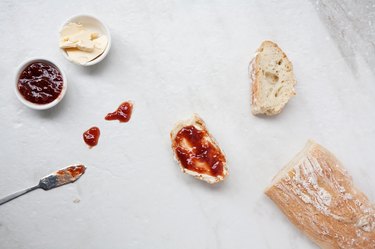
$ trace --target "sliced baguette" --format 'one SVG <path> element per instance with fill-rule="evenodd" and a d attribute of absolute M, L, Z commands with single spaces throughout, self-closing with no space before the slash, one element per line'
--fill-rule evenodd
<path fill-rule="evenodd" d="M 285 167 L 276 175 L 271 185 L 267 188 L 265 192 L 282 211 L 292 223 L 296 226 L 312 240 L 322 248 L 327 249 L 362 249 L 375 248 L 375 209 L 373 205 L 363 193 L 353 185 L 352 179 L 342 167 L 339 161 L 326 149 L 312 141 L 308 141 L 304 149 Z"/>
<path fill-rule="evenodd" d="M 279 48 L 277 44 L 271 41 L 264 41 L 261 45 L 251 63 L 252 97 L 252 103 L 251 110 L 254 115 L 263 114 L 271 116 L 280 113 L 291 97 L 295 95 L 294 85 L 296 84 L 295 76 L 294 76 L 292 63 L 289 60 L 283 51 Z"/>
<path fill-rule="evenodd" d="M 175 125 L 170 134 L 174 156 L 180 167 L 183 172 L 211 184 L 219 182 L 223 180 L 228 174 L 225 155 L 213 137 L 208 131 L 204 122 L 196 113 L 191 119 L 181 121 Z M 178 138 L 181 129 L 192 126 L 199 131 L 203 131 L 205 135 L 204 138 L 204 144 L 212 147 L 212 151 L 216 151 L 216 156 L 217 154 L 221 163 L 218 164 L 218 167 L 222 167 L 221 173 L 217 175 L 210 174 L 209 172 L 206 173 L 192 170 L 185 167 L 179 157 L 178 150 L 182 149 L 188 151 L 193 157 L 196 156 L 196 149 L 189 141 L 184 139 L 180 141 Z M 191 160 L 193 167 L 200 168 L 213 167 L 204 161 L 193 159 L 195 160 Z"/>

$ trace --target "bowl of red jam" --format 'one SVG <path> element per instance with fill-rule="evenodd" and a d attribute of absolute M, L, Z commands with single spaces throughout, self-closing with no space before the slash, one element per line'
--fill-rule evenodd
<path fill-rule="evenodd" d="M 33 59 L 25 62 L 20 65 L 17 72 L 15 85 L 16 91 L 16 95 L 21 102 L 32 109 L 41 110 L 48 109 L 59 103 L 65 95 L 67 88 L 67 79 L 62 69 L 54 63 L 45 59 Z"/>

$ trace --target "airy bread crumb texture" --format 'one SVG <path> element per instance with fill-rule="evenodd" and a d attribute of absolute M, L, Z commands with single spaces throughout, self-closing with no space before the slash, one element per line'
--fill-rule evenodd
<path fill-rule="evenodd" d="M 292 96 L 296 95 L 294 88 L 296 82 L 292 64 L 287 57 L 284 52 L 280 49 L 276 43 L 269 41 L 264 41 L 258 50 L 255 57 L 252 62 L 251 72 L 252 86 L 252 112 L 254 115 L 261 114 L 270 115 L 268 116 L 279 114 Z"/>

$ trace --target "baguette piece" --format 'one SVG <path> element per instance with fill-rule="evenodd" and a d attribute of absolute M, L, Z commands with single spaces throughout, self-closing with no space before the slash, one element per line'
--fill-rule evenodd
<path fill-rule="evenodd" d="M 264 41 L 258 50 L 255 57 L 251 63 L 252 97 L 252 106 L 251 110 L 254 115 L 263 114 L 271 116 L 280 113 L 291 97 L 296 95 L 294 88 L 296 81 L 293 71 L 293 67 L 291 63 L 284 52 L 279 48 L 277 44 L 271 41 Z"/>
<path fill-rule="evenodd" d="M 271 185 L 266 189 L 265 193 L 276 204 L 292 223 L 296 226 L 312 240 L 322 248 L 329 249 L 371 249 L 375 248 L 375 210 L 374 206 L 362 192 L 353 185 L 351 177 L 348 174 L 342 167 L 339 161 L 326 149 L 312 141 L 308 141 L 304 149 L 284 168 L 276 175 Z"/>
<path fill-rule="evenodd" d="M 179 164 L 182 171 L 195 177 L 198 179 L 205 181 L 211 184 L 222 181 L 229 174 L 226 165 L 226 159 L 224 154 L 215 140 L 208 131 L 204 122 L 197 114 L 194 114 L 192 118 L 177 123 L 170 134 L 174 156 Z"/>

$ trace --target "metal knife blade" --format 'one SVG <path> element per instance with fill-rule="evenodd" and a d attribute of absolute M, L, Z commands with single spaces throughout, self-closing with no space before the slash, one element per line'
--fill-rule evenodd
<path fill-rule="evenodd" d="M 57 171 L 40 179 L 39 184 L 37 185 L 17 192 L 0 199 L 0 205 L 1 205 L 7 202 L 27 193 L 36 189 L 41 188 L 45 190 L 49 190 L 66 184 L 74 182 L 80 178 L 85 172 L 86 168 L 84 165 L 73 165 L 66 168 Z"/>
<path fill-rule="evenodd" d="M 86 167 L 83 165 L 73 165 L 66 168 L 57 171 L 40 179 L 39 185 L 40 187 L 41 188 L 45 190 L 49 190 L 53 188 L 59 187 L 59 186 L 74 182 L 79 179 L 81 175 L 85 174 Z"/>

